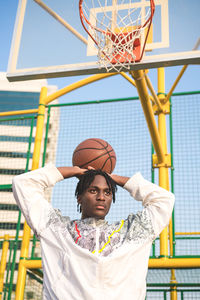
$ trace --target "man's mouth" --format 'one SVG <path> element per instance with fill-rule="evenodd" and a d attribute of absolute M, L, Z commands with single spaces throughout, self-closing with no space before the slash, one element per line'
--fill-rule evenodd
<path fill-rule="evenodd" d="M 105 209 L 105 206 L 101 205 L 97 205 L 96 208 L 96 209 L 103 210 Z"/>

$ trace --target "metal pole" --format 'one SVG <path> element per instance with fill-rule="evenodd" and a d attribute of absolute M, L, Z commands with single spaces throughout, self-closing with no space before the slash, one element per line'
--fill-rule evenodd
<path fill-rule="evenodd" d="M 158 126 L 159 134 L 164 153 L 165 154 L 167 154 L 167 146 L 166 125 L 166 118 L 164 113 L 163 112 L 159 112 L 158 117 Z M 165 98 L 164 92 L 165 94 L 165 73 L 164 68 L 159 68 L 158 71 L 158 97 L 160 101 Z M 168 233 L 167 226 L 162 232 L 160 235 L 160 256 L 163 257 L 167 257 L 168 255 Z M 160 166 L 159 169 L 159 185 L 164 188 L 168 190 L 168 169 L 164 166 Z"/>
<path fill-rule="evenodd" d="M 163 147 L 164 147 L 164 153 L 167 154 L 167 135 L 166 120 L 166 116 L 163 112 L 159 112 L 158 115 L 158 124 L 159 132 Z M 161 103 L 164 101 L 165 97 L 165 72 L 164 68 L 159 68 L 158 71 L 158 97 Z M 168 228 L 166 227 L 162 232 L 160 235 L 160 256 L 164 258 L 168 256 Z M 167 190 L 169 190 L 169 173 L 168 168 L 164 167 L 165 166 L 160 166 L 159 169 L 159 185 Z M 170 296 L 171 300 L 177 300 L 177 294 L 176 285 L 171 288 Z M 175 270 L 173 269 L 172 268 L 171 273 L 170 283 L 176 283 Z M 171 235 L 171 230 L 170 232 L 170 237 Z"/>
<path fill-rule="evenodd" d="M 9 247 L 9 235 L 5 235 L 4 238 L 3 246 L 2 249 L 2 253 L 0 265 L 0 299 L 2 299 L 3 288 L 4 282 L 4 275 L 6 267 L 7 259 L 7 255 Z"/>
<path fill-rule="evenodd" d="M 134 79 L 135 79 L 135 83 L 138 91 L 138 93 L 144 113 L 147 123 L 151 137 L 153 145 L 157 155 L 159 163 L 163 163 L 165 158 L 162 143 L 159 134 L 153 111 L 153 110 L 148 92 L 145 78 L 144 71 L 140 70 L 136 71 L 132 71 L 131 73 Z"/>
<path fill-rule="evenodd" d="M 156 259 L 152 258 L 153 259 L 149 259 L 149 268 L 164 268 L 164 269 L 168 268 L 172 269 L 177 268 L 199 268 L 200 266 L 200 258 L 161 258 L 159 259 L 155 258 Z"/>
<path fill-rule="evenodd" d="M 26 268 L 24 264 L 24 262 L 28 257 L 29 247 L 31 234 L 31 230 L 27 223 L 25 221 L 24 225 L 24 229 L 22 242 L 20 259 L 18 271 L 18 275 L 16 289 L 16 300 L 23 300 L 24 296 L 25 283 L 26 279 Z M 45 87 L 44 86 L 41 90 L 39 105 L 36 131 L 35 142 L 33 156 L 32 166 L 32 170 L 36 169 L 39 167 L 40 155 L 41 145 L 43 134 L 44 121 L 45 113 L 45 108 L 44 99 L 46 98 L 47 94 L 47 88 Z"/>
<path fill-rule="evenodd" d="M 118 75 L 118 73 L 108 73 L 104 74 L 105 73 L 101 74 L 96 74 L 92 76 L 85 78 L 61 89 L 50 95 L 46 97 L 45 102 L 45 104 L 47 104 L 51 102 L 59 97 L 60 97 L 76 89 L 86 85 L 102 79 L 113 76 L 114 75 Z"/>

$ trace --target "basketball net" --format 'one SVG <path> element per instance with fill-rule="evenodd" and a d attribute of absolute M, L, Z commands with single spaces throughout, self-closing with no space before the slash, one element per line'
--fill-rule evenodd
<path fill-rule="evenodd" d="M 97 47 L 98 51 L 98 62 L 100 68 L 105 67 L 107 71 L 113 70 L 119 72 L 123 69 L 130 69 L 130 66 L 137 62 L 141 61 L 143 56 L 155 8 L 154 0 L 143 0 L 139 1 L 133 0 L 79 0 L 79 7 L 81 22 L 84 28 Z"/>

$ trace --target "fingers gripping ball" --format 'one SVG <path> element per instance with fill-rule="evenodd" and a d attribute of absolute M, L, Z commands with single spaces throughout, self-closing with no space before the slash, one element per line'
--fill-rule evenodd
<path fill-rule="evenodd" d="M 116 161 L 116 156 L 115 152 L 112 147 L 109 143 L 101 139 L 97 138 L 90 138 L 80 143 L 76 148 L 73 153 L 72 161 L 73 165 L 74 166 L 78 166 L 82 168 L 86 168 L 90 166 L 96 169 L 100 169 L 108 173 L 112 173 L 115 167 Z"/>

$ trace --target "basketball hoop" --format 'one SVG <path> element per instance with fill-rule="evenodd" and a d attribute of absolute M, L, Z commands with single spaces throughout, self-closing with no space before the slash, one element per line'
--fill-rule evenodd
<path fill-rule="evenodd" d="M 140 62 L 143 56 L 154 13 L 155 7 L 154 0 L 145 1 L 127 0 L 79 0 L 79 9 L 81 22 L 84 28 L 97 47 L 98 53 L 99 67 L 105 67 L 107 71 L 114 70 L 118 72 L 123 68 L 130 69 L 130 66 L 136 62 Z"/>

